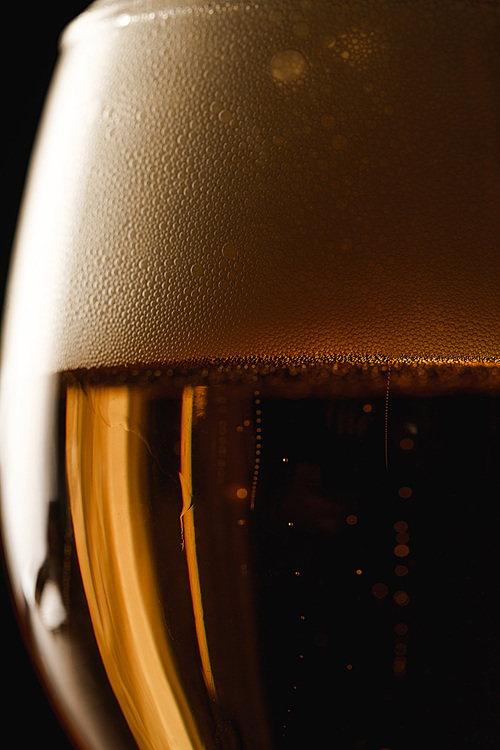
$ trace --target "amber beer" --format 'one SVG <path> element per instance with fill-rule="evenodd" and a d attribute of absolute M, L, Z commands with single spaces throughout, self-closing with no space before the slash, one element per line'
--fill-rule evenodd
<path fill-rule="evenodd" d="M 405 750 L 424 747 L 498 747 L 498 563 L 496 559 L 500 372 L 500 213 L 500 4 L 491 0 L 296 0 L 223 4 L 129 0 L 115 4 L 97 2 L 67 29 L 27 191 L 6 313 L 0 404 L 3 532 L 12 585 L 29 643 L 69 733 L 84 748 L 275 750 L 308 746 L 368 750 Z"/>
<path fill-rule="evenodd" d="M 452 366 L 403 368 L 344 366 L 318 368 L 251 368 L 208 367 L 201 371 L 122 370 L 65 376 L 67 476 L 76 548 L 95 635 L 110 684 L 140 747 L 162 747 L 176 721 L 186 747 L 292 748 L 332 742 L 347 748 L 420 747 L 430 735 L 443 747 L 479 746 L 498 736 L 495 650 L 498 616 L 492 614 L 498 586 L 496 552 L 499 516 L 491 490 L 498 476 L 499 369 Z"/>

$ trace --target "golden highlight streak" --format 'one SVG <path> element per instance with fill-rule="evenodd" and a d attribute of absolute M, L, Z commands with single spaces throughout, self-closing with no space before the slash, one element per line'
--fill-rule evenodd
<path fill-rule="evenodd" d="M 192 444 L 193 412 L 196 402 L 197 391 L 204 391 L 204 388 L 195 388 L 188 386 L 183 389 L 181 421 L 181 470 L 179 474 L 183 499 L 183 506 L 180 519 L 181 523 L 182 542 L 186 555 L 196 631 L 204 679 L 210 698 L 216 699 L 216 689 L 211 665 L 205 625 L 196 546 L 192 481 Z"/>
<path fill-rule="evenodd" d="M 203 745 L 177 676 L 175 664 L 166 638 L 162 612 L 158 601 L 154 566 L 150 550 L 149 529 L 142 500 L 145 478 L 142 473 L 144 445 L 131 428 L 142 404 L 132 401 L 128 389 L 97 387 L 84 390 L 77 386 L 67 390 L 66 459 L 71 508 L 78 558 L 95 636 L 110 683 L 139 748 L 146 750 L 202 750 Z"/>

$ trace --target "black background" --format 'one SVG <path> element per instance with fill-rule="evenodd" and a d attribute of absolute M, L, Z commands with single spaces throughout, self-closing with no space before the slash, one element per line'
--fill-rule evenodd
<path fill-rule="evenodd" d="M 85 0 L 62 0 L 43 2 L 28 1 L 28 3 L 10 2 L 2 12 L 5 55 L 3 84 L 4 124 L 3 174 L 4 234 L 1 256 L 0 301 L 3 309 L 5 285 L 20 203 L 31 151 L 43 105 L 58 53 L 58 40 L 62 30 L 70 20 L 87 7 Z M 5 575 L 0 571 L 0 603 L 4 656 L 3 732 L 7 745 L 23 750 L 41 744 L 54 750 L 70 750 L 72 746 L 54 716 L 25 651 L 10 603 Z M 6 732 L 10 724 L 11 733 Z"/>

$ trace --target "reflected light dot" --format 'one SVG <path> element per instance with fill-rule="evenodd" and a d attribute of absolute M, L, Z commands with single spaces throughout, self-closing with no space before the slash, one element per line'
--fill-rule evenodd
<path fill-rule="evenodd" d="M 399 496 L 404 499 L 408 499 L 412 494 L 412 490 L 410 487 L 404 486 L 399 488 L 398 493 Z"/>
<path fill-rule="evenodd" d="M 403 565 L 400 565 L 396 566 L 395 571 L 396 576 L 401 577 L 405 576 L 408 574 L 409 570 L 407 566 Z"/>
<path fill-rule="evenodd" d="M 397 623 L 394 629 L 396 634 L 401 636 L 406 635 L 408 631 L 408 627 L 406 623 Z"/>
<path fill-rule="evenodd" d="M 237 497 L 240 499 L 244 499 L 247 497 L 248 493 L 246 489 L 244 488 L 239 488 L 236 493 Z"/>
<path fill-rule="evenodd" d="M 361 575 L 362 574 L 362 570 L 361 569 L 357 569 L 356 572 L 357 575 Z"/>
<path fill-rule="evenodd" d="M 346 523 L 349 525 L 354 525 L 357 523 L 358 519 L 356 515 L 351 514 L 346 517 Z"/>
<path fill-rule="evenodd" d="M 288 49 L 279 52 L 272 58 L 271 65 L 272 74 L 274 78 L 280 81 L 287 82 L 294 81 L 300 78 L 306 73 L 307 67 L 307 63 L 303 54 L 297 50 L 292 49 Z"/>

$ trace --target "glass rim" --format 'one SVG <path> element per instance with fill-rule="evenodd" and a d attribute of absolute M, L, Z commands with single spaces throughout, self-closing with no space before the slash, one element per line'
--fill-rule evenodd
<path fill-rule="evenodd" d="M 87 34 L 97 26 L 113 27 L 117 29 L 122 28 L 138 23 L 151 22 L 157 20 L 167 20 L 171 17 L 180 15 L 207 14 L 219 13 L 243 9 L 247 11 L 260 8 L 261 3 L 255 0 L 228 0 L 220 2 L 216 0 L 95 0 L 86 9 L 68 24 L 62 33 L 60 41 L 61 47 L 67 47 Z"/>

